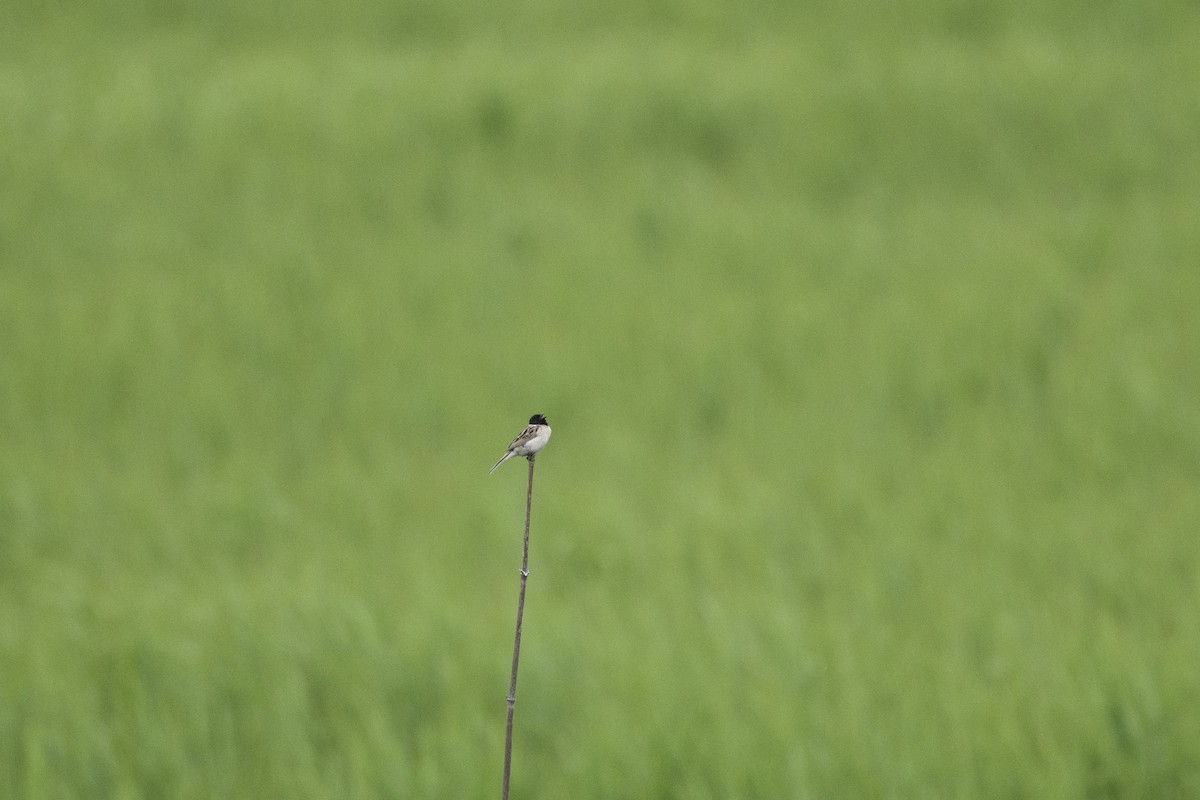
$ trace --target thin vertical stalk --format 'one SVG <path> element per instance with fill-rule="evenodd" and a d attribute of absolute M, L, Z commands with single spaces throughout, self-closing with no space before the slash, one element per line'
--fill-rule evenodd
<path fill-rule="evenodd" d="M 528 573 L 529 537 L 535 456 L 531 454 L 528 458 L 529 465 L 524 528 L 522 563 L 520 574 L 520 587 L 519 591 L 510 685 L 507 697 L 507 713 L 503 776 L 502 800 L 508 800 L 510 782 L 513 721 L 516 698 L 516 688 L 522 629 L 523 611 Z"/>

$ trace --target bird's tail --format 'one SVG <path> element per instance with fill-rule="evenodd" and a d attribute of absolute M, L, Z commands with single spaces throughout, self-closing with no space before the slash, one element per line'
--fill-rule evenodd
<path fill-rule="evenodd" d="M 489 471 L 489 475 L 493 473 L 499 466 L 515 454 L 511 451 L 508 451 L 495 463 Z"/>

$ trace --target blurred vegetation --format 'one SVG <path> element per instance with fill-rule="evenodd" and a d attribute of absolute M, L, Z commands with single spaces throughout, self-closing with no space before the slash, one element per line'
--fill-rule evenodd
<path fill-rule="evenodd" d="M 816 3 L 618 2 L 579 7 L 526 0 L 331 4 L 133 1 L 89 5 L 12 2 L 0 36 L 0 796 L 16 798 L 464 798 L 498 793 L 525 470 L 486 471 L 533 412 L 546 412 L 556 435 L 539 463 L 514 754 L 514 798 L 1183 798 L 1200 796 L 1200 543 L 1200 277 L 1199 9 L 1192 2 Z"/>

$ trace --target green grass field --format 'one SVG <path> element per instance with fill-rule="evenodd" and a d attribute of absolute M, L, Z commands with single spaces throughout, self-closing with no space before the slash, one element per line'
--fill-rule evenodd
<path fill-rule="evenodd" d="M 546 412 L 556 432 L 538 465 L 514 752 L 514 799 L 1200 798 L 1200 8 L 1183 0 L 1043 3 L 922 0 L 897 5 L 659 0 L 579 6 L 525 0 L 317 4 L 121 0 L 89 7 L 15 0 L 0 27 L 0 797 L 19 799 L 498 798 L 525 484 L 523 461 L 486 471 L 533 412 Z"/>

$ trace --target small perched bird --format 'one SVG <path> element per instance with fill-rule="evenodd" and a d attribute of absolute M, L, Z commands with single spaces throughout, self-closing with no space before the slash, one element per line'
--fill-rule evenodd
<path fill-rule="evenodd" d="M 544 414 L 535 414 L 530 419 L 529 424 L 510 444 L 507 451 L 493 466 L 489 471 L 489 475 L 508 459 L 515 456 L 531 457 L 542 450 L 548 442 L 552 431 Z"/>

